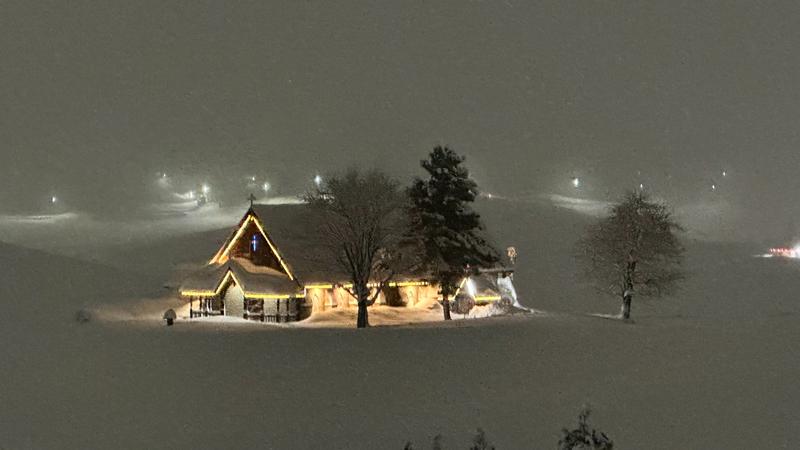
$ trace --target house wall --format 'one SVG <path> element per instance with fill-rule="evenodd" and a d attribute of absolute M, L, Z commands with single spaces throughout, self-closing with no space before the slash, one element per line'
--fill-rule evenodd
<path fill-rule="evenodd" d="M 329 289 L 318 288 L 306 289 L 306 301 L 311 304 L 312 313 L 318 313 L 330 309 L 330 304 L 332 297 L 332 295 Z"/>
<path fill-rule="evenodd" d="M 311 306 L 312 313 L 316 313 L 330 310 L 336 308 L 355 308 L 357 304 L 356 300 L 343 288 L 338 287 L 333 289 L 317 288 L 311 288 L 306 290 L 306 300 Z M 438 300 L 438 288 L 435 286 L 402 286 L 396 289 L 398 289 L 403 306 L 408 307 L 428 307 Z M 375 304 L 386 304 L 386 297 L 382 292 L 376 300 Z M 371 294 L 374 294 L 374 290 L 371 290 Z"/>
<path fill-rule="evenodd" d="M 438 287 L 437 285 L 430 285 L 426 286 L 415 286 L 416 290 L 413 304 L 410 305 L 410 306 L 423 308 L 428 307 L 435 303 L 439 300 Z"/>

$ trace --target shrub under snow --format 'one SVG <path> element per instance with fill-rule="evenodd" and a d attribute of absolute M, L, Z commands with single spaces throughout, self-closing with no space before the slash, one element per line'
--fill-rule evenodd
<path fill-rule="evenodd" d="M 75 317 L 75 318 L 78 323 L 86 323 L 90 321 L 91 319 L 91 313 L 87 310 L 85 309 L 81 309 L 76 312 Z"/>

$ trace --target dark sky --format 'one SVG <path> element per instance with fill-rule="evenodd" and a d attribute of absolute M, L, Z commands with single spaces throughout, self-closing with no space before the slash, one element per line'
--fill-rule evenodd
<path fill-rule="evenodd" d="M 357 164 L 386 166 L 401 176 L 414 174 L 419 161 L 434 144 L 448 144 L 468 156 L 470 168 L 483 187 L 499 193 L 567 192 L 571 175 L 587 179 L 587 195 L 602 196 L 644 183 L 657 194 L 678 200 L 709 194 L 711 182 L 721 186 L 716 194 L 770 216 L 793 211 L 798 190 L 800 93 L 800 11 L 796 2 L 634 2 L 424 1 L 346 2 L 314 1 L 198 2 L 46 2 L 0 1 L 0 184 L 5 205 L 33 204 L 54 191 L 87 208 L 137 198 L 159 170 L 210 180 L 252 173 L 267 177 L 283 193 L 303 190 L 315 173 Z M 722 181 L 722 168 L 731 174 Z"/>

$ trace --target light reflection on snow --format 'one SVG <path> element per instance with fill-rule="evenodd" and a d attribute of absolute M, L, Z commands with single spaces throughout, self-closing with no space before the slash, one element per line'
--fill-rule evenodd
<path fill-rule="evenodd" d="M 611 204 L 608 202 L 596 200 L 565 196 L 556 194 L 550 194 L 543 197 L 552 202 L 555 206 L 594 216 L 600 216 L 607 213 Z"/>

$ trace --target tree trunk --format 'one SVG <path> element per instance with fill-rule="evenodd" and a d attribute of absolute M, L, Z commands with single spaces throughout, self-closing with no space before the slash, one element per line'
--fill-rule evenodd
<path fill-rule="evenodd" d="M 630 320 L 631 305 L 634 289 L 633 283 L 637 262 L 636 260 L 629 256 L 629 263 L 628 261 L 625 277 L 625 290 L 623 293 L 622 316 L 623 320 Z"/>
<path fill-rule="evenodd" d="M 442 304 L 443 308 L 444 320 L 451 320 L 450 304 L 449 300 L 449 296 L 445 294 L 443 294 L 443 302 Z"/>
<path fill-rule="evenodd" d="M 369 327 L 368 316 L 368 311 L 367 300 L 359 297 L 358 304 L 357 328 L 365 328 Z"/>
<path fill-rule="evenodd" d="M 626 291 L 625 295 L 623 295 L 622 312 L 622 319 L 626 320 L 630 319 L 631 305 L 632 298 L 632 294 L 630 291 Z"/>

